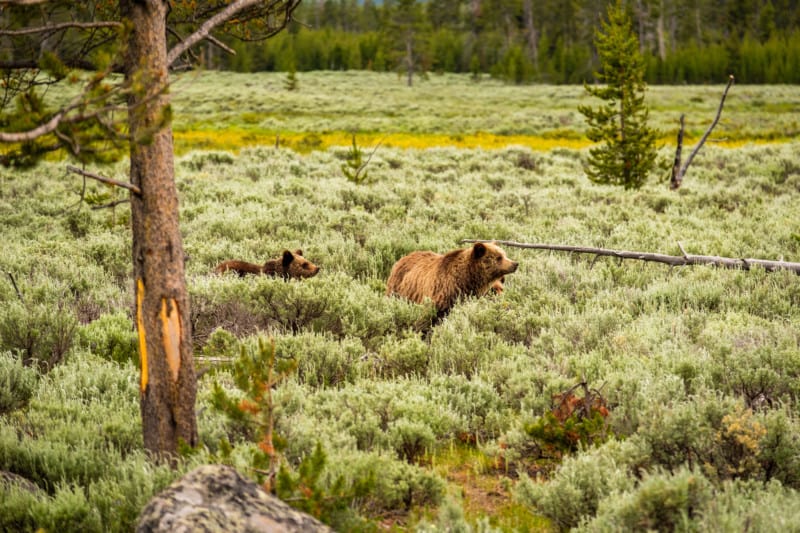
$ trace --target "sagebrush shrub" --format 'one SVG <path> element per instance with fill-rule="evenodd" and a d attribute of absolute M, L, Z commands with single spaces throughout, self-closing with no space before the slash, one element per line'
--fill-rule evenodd
<path fill-rule="evenodd" d="M 699 472 L 686 469 L 681 469 L 673 474 L 660 472 L 648 475 L 630 492 L 602 499 L 596 518 L 577 530 L 582 531 L 657 531 L 661 532 L 686 531 L 694 530 L 693 524 L 703 517 L 705 509 L 716 496 L 712 484 Z"/>
<path fill-rule="evenodd" d="M 599 508 L 601 500 L 609 494 L 626 491 L 632 488 L 635 483 L 631 475 L 630 467 L 641 455 L 637 445 L 631 441 L 621 442 L 612 440 L 604 445 L 582 454 L 567 457 L 549 481 L 543 484 L 530 479 L 527 475 L 522 475 L 516 494 L 521 501 L 534 506 L 540 512 L 551 519 L 559 529 L 568 529 L 577 526 L 582 520 L 593 517 Z"/>
<path fill-rule="evenodd" d="M 25 406 L 33 395 L 37 382 L 38 375 L 35 369 L 24 366 L 20 358 L 14 356 L 8 352 L 0 352 L 0 415 L 16 410 Z"/>
<path fill-rule="evenodd" d="M 344 383 L 353 382 L 362 374 L 364 365 L 362 359 L 365 354 L 365 349 L 358 339 L 348 338 L 337 340 L 329 335 L 305 332 L 298 335 L 277 335 L 275 339 L 277 356 L 284 358 L 293 358 L 297 363 L 297 376 L 300 381 L 308 386 L 315 388 L 342 386 Z"/>
<path fill-rule="evenodd" d="M 382 454 L 374 453 L 347 453 L 331 457 L 331 476 L 344 475 L 346 482 L 351 484 L 357 479 L 374 478 L 373 490 L 366 496 L 355 502 L 356 509 L 368 516 L 377 517 L 391 509 L 409 509 L 413 506 L 436 506 L 445 495 L 445 482 L 439 477 L 427 470 Z"/>
<path fill-rule="evenodd" d="M 18 355 L 26 365 L 34 364 L 45 370 L 52 368 L 63 360 L 72 345 L 77 325 L 77 320 L 73 311 L 62 303 L 52 304 L 45 303 L 28 305 L 12 301 L 0 310 L 0 349 L 11 351 Z"/>
<path fill-rule="evenodd" d="M 77 344 L 87 350 L 106 359 L 120 363 L 133 363 L 138 364 L 138 339 L 131 320 L 123 311 L 112 314 L 104 314 L 94 321 L 77 329 Z"/>

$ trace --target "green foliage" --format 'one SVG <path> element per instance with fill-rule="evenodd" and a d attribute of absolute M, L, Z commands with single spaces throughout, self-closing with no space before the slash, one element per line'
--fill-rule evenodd
<path fill-rule="evenodd" d="M 516 45 L 506 50 L 500 61 L 492 68 L 491 72 L 493 76 L 517 84 L 529 83 L 534 77 L 535 68 L 532 62 L 524 53 L 522 46 Z"/>
<path fill-rule="evenodd" d="M 593 411 L 591 416 L 587 418 L 578 416 L 574 414 L 562 421 L 552 412 L 547 412 L 525 428 L 527 433 L 535 440 L 541 442 L 543 447 L 551 454 L 558 456 L 565 452 L 577 450 L 580 445 L 593 444 L 605 440 L 605 417 L 599 412 Z"/>
<path fill-rule="evenodd" d="M 213 386 L 212 406 L 227 415 L 233 421 L 241 425 L 249 437 L 258 440 L 260 451 L 271 460 L 276 454 L 273 431 L 274 423 L 274 405 L 272 401 L 272 388 L 283 380 L 296 369 L 296 362 L 292 359 L 280 358 L 276 356 L 274 341 L 259 337 L 256 346 L 241 345 L 241 354 L 233 363 L 233 375 L 234 383 L 241 393 L 241 397 L 234 397 L 228 394 L 218 381 Z M 255 461 L 260 462 L 263 458 L 256 457 Z"/>
<path fill-rule="evenodd" d="M 388 428 L 388 437 L 390 444 L 397 452 L 400 458 L 412 463 L 416 462 L 421 460 L 425 454 L 429 452 L 435 444 L 436 438 L 431 428 L 426 423 L 401 418 L 392 422 Z"/>
<path fill-rule="evenodd" d="M 368 183 L 369 178 L 368 172 L 364 169 L 370 160 L 363 161 L 363 152 L 357 144 L 355 135 L 352 135 L 352 145 L 350 150 L 347 154 L 345 163 L 341 167 L 342 172 L 348 180 L 356 184 Z"/>
<path fill-rule="evenodd" d="M 72 345 L 77 325 L 77 321 L 73 311 L 62 304 L 38 303 L 28 304 L 12 300 L 0 312 L 0 349 L 11 351 L 19 356 L 25 365 L 37 364 L 43 370 L 49 369 L 62 361 Z"/>
<path fill-rule="evenodd" d="M 295 91 L 299 89 L 299 82 L 297 78 L 296 69 L 293 62 L 292 65 L 287 72 L 285 81 L 284 86 L 287 91 Z"/>
<path fill-rule="evenodd" d="M 99 532 L 104 531 L 99 514 L 92 507 L 83 491 L 78 487 L 58 486 L 54 496 L 48 496 L 44 493 L 32 494 L 22 489 L 3 486 L 0 490 L 4 504 L 0 507 L 0 528 L 9 531 L 26 531 L 49 530 Z"/>
<path fill-rule="evenodd" d="M 212 331 L 202 349 L 202 355 L 206 357 L 233 358 L 235 354 L 240 353 L 240 345 L 238 339 L 230 332 L 221 327 Z"/>
<path fill-rule="evenodd" d="M 439 505 L 445 494 L 446 484 L 441 478 L 428 470 L 379 453 L 350 453 L 340 454 L 337 460 L 330 463 L 331 476 L 344 475 L 347 485 L 351 486 L 368 480 L 372 488 L 364 497 L 353 502 L 356 509 L 366 516 L 379 517 L 391 510 L 408 510 L 415 506 L 423 507 Z"/>
<path fill-rule="evenodd" d="M 342 474 L 331 481 L 322 482 L 328 458 L 319 442 L 313 452 L 304 458 L 297 467 L 294 473 L 283 464 L 276 479 L 276 495 L 283 500 L 292 502 L 294 507 L 315 517 L 337 529 L 343 526 L 353 527 L 358 521 L 349 506 L 351 501 L 363 499 L 373 492 L 375 484 L 374 473 L 355 479 L 353 483 L 347 484 Z"/>
<path fill-rule="evenodd" d="M 292 359 L 297 362 L 297 378 L 306 385 L 314 388 L 335 387 L 354 382 L 362 374 L 366 372 L 364 365 L 360 360 L 365 351 L 363 346 L 359 340 L 347 337 L 340 340 L 334 339 L 330 335 L 306 332 L 293 335 L 286 334 L 275 337 L 277 357 Z"/>
<path fill-rule="evenodd" d="M 76 344 L 89 351 L 106 359 L 120 363 L 135 363 L 138 367 L 138 338 L 130 319 L 123 311 L 118 313 L 101 315 L 98 319 L 86 325 L 77 327 Z"/>
<path fill-rule="evenodd" d="M 0 416 L 23 407 L 28 403 L 33 394 L 38 375 L 35 369 L 23 366 L 21 359 L 8 352 L 0 352 Z"/>
<path fill-rule="evenodd" d="M 713 486 L 702 474 L 685 469 L 681 469 L 673 474 L 659 472 L 645 477 L 635 490 L 627 493 L 617 499 L 605 498 L 596 518 L 579 531 L 640 530 L 666 532 L 693 530 L 692 524 L 698 522 L 713 500 L 717 498 Z"/>
<path fill-rule="evenodd" d="M 597 24 L 599 11 L 607 4 L 582 0 L 566 3 L 553 0 L 543 0 L 528 7 L 535 10 L 535 31 L 532 35 L 526 3 L 497 4 L 491 12 L 475 13 L 462 2 L 425 4 L 425 23 L 414 22 L 414 53 L 419 63 L 432 72 L 480 73 L 491 72 L 506 77 L 509 55 L 517 56 L 526 63 L 529 81 L 561 84 L 580 83 L 592 77 L 592 70 L 598 68 L 598 58 L 592 52 L 592 34 Z M 665 13 L 676 13 L 670 20 L 669 44 L 659 43 L 657 31 L 642 32 L 642 53 L 646 60 L 648 83 L 718 83 L 723 73 L 732 72 L 748 83 L 796 83 L 799 79 L 796 71 L 800 33 L 797 28 L 798 8 L 795 4 L 782 4 L 780 9 L 773 8 L 771 3 L 737 3 L 720 6 L 706 0 L 693 6 L 692 17 L 681 13 L 682 3 L 668 0 L 658 10 L 636 11 L 636 20 L 642 27 L 655 28 Z M 405 67 L 405 57 L 400 51 L 406 26 L 400 27 L 397 4 L 361 3 L 333 7 L 312 3 L 299 6 L 297 20 L 314 20 L 314 25 L 284 33 L 266 41 L 235 43 L 236 54 L 222 57 L 223 68 L 242 72 L 287 71 L 292 65 L 301 71 L 368 69 L 378 72 L 399 71 Z M 696 19 L 702 20 L 702 35 L 698 34 Z"/>
<path fill-rule="evenodd" d="M 567 457 L 552 478 L 545 484 L 538 483 L 523 474 L 517 489 L 517 497 L 522 501 L 535 505 L 538 511 L 551 519 L 558 528 L 565 530 L 575 527 L 583 520 L 596 514 L 602 500 L 611 494 L 629 490 L 634 487 L 635 483 L 629 470 L 629 462 L 634 461 L 640 455 L 632 443 L 612 441 L 600 447 L 591 449 L 584 454 Z"/>
<path fill-rule="evenodd" d="M 152 464 L 142 451 L 136 371 L 129 365 L 122 366 L 80 352 L 40 378 L 26 407 L 0 417 L 0 470 L 14 473 L 38 486 L 40 493 L 0 483 L 0 530 L 29 531 L 45 528 L 49 530 L 128 531 L 134 527 L 140 511 L 150 498 L 180 475 L 181 471 Z"/>
<path fill-rule="evenodd" d="M 596 109 L 581 105 L 578 110 L 586 117 L 589 128 L 587 135 L 590 140 L 604 144 L 591 149 L 586 172 L 590 180 L 596 183 L 622 185 L 627 189 L 640 188 L 655 164 L 656 152 L 655 147 L 656 133 L 648 127 L 648 108 L 644 101 L 644 65 L 639 50 L 639 45 L 621 1 L 617 0 L 616 5 L 608 8 L 608 22 L 603 22 L 603 31 L 597 31 L 595 42 L 601 62 L 601 71 L 597 74 L 600 81 L 605 83 L 605 87 L 596 87 L 585 84 L 586 92 L 607 102 Z"/>

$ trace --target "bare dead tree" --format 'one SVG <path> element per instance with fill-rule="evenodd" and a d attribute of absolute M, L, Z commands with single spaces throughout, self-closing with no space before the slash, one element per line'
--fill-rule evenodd
<path fill-rule="evenodd" d="M 689 167 L 692 161 L 704 144 L 712 131 L 719 121 L 727 94 L 734 81 L 734 76 L 730 74 L 728 82 L 724 91 L 714 120 L 690 154 L 685 163 L 681 167 L 681 155 L 684 132 L 684 115 L 682 114 L 680 118 L 680 127 L 677 138 L 676 156 L 674 161 L 670 183 L 670 189 L 676 190 L 681 186 L 683 178 Z"/>
<path fill-rule="evenodd" d="M 681 243 L 677 243 L 682 252 L 682 256 L 675 256 L 649 252 L 618 250 L 590 247 L 533 243 L 520 243 L 515 241 L 462 239 L 461 243 L 492 242 L 511 247 L 560 251 L 595 255 L 596 257 L 605 256 L 666 264 L 672 267 L 679 266 L 707 265 L 721 268 L 732 269 L 750 270 L 752 266 L 758 266 L 769 272 L 781 270 L 789 270 L 800 275 L 800 263 L 777 260 L 770 260 L 746 258 L 733 258 L 714 256 L 686 254 Z"/>

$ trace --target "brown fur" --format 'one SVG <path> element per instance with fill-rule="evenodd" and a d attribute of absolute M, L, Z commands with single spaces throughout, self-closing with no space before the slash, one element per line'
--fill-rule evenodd
<path fill-rule="evenodd" d="M 279 276 L 285 279 L 301 279 L 313 277 L 319 272 L 319 267 L 303 257 L 302 250 L 296 250 L 292 252 L 288 250 L 284 250 L 281 257 L 266 261 L 263 266 L 242 261 L 234 260 L 225 261 L 216 267 L 215 272 L 222 273 L 229 271 L 234 271 L 241 277 L 250 274 L 262 274 L 274 277 Z"/>
<path fill-rule="evenodd" d="M 237 260 L 228 260 L 218 265 L 215 269 L 216 273 L 221 274 L 230 271 L 237 273 L 241 278 L 247 274 L 263 274 L 263 269 L 262 265 L 255 264 Z"/>
<path fill-rule="evenodd" d="M 491 284 L 490 291 L 494 294 L 498 295 L 503 293 L 504 289 L 505 275 Z"/>
<path fill-rule="evenodd" d="M 398 295 L 421 304 L 426 298 L 430 298 L 436 306 L 439 316 L 445 315 L 459 298 L 470 296 L 482 296 L 495 287 L 495 283 L 508 274 L 515 272 L 519 264 L 507 258 L 504 251 L 493 243 L 476 243 L 472 248 L 452 250 L 444 255 L 429 251 L 416 251 L 400 259 L 393 267 L 387 283 L 387 295 Z"/>

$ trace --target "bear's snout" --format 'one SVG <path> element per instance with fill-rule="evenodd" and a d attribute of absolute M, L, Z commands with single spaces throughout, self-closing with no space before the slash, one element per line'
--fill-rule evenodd
<path fill-rule="evenodd" d="M 512 273 L 516 271 L 519 265 L 519 263 L 514 261 L 510 261 L 511 265 L 509 269 L 509 272 Z"/>

